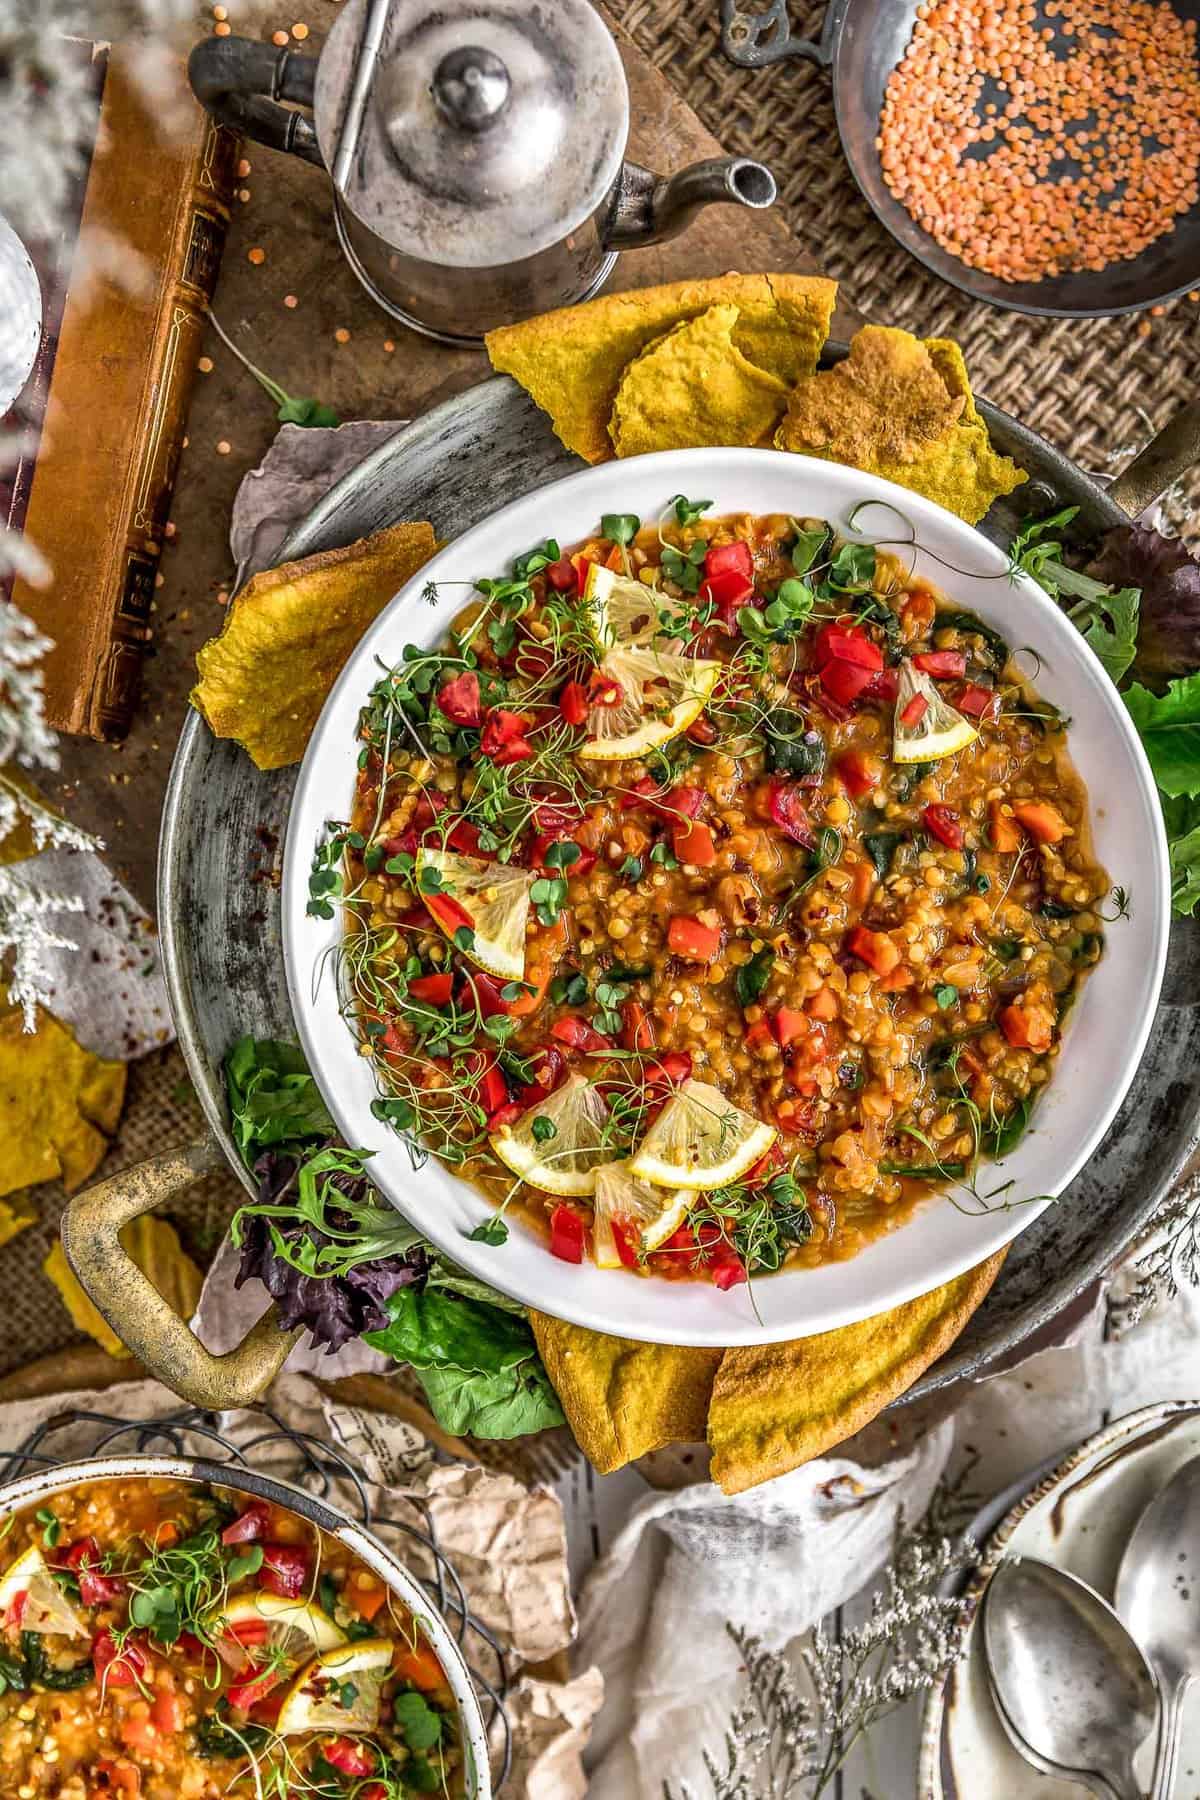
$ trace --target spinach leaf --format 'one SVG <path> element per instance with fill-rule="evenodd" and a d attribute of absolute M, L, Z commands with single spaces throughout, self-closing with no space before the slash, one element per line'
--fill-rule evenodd
<path fill-rule="evenodd" d="M 824 770 L 825 756 L 824 741 L 819 733 L 808 729 L 806 721 L 801 714 L 786 708 L 776 708 L 765 715 L 761 723 L 766 765 L 769 771 L 819 779 Z"/>
<path fill-rule="evenodd" d="M 1009 659 L 1009 648 L 1005 639 L 996 631 L 987 625 L 974 614 L 966 611 L 949 611 L 939 610 L 936 619 L 936 629 L 955 629 L 965 634 L 977 636 L 985 644 L 997 673 L 1003 668 Z"/>
<path fill-rule="evenodd" d="M 890 871 L 899 845 L 903 840 L 903 833 L 883 831 L 864 835 L 863 844 L 880 880 L 884 880 Z"/>
<path fill-rule="evenodd" d="M 744 1007 L 758 1000 L 767 986 L 775 958 L 775 953 L 770 947 L 764 947 L 737 969 L 735 976 L 735 989 L 739 1003 Z"/>
<path fill-rule="evenodd" d="M 999 1160 L 1007 1155 L 1023 1137 L 1029 1125 L 1032 1112 L 1032 1101 L 1027 1097 L 1020 1099 L 1008 1114 L 994 1121 L 989 1121 L 981 1132 L 980 1138 L 981 1148 Z"/>

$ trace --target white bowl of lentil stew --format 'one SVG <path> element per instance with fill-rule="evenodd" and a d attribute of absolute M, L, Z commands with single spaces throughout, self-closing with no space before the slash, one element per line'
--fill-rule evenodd
<path fill-rule="evenodd" d="M 462 1267 L 515 1299 L 592 1328 L 641 1340 L 706 1345 L 766 1343 L 830 1330 L 885 1310 L 958 1275 L 1004 1246 L 1068 1185 L 1110 1126 L 1143 1052 L 1162 980 L 1170 903 L 1165 840 L 1150 768 L 1117 693 L 1089 646 L 1046 594 L 971 527 L 910 491 L 838 464 L 760 450 L 694 450 L 599 465 L 512 504 L 444 549 L 380 616 L 344 669 L 311 739 L 294 796 L 283 872 L 284 945 L 294 1012 L 310 1064 L 345 1141 L 373 1152 L 372 1175 L 381 1192 Z"/>
<path fill-rule="evenodd" d="M 25 1799 L 97 1800 L 100 1795 L 137 1795 L 142 1800 L 237 1800 L 283 1791 L 359 1800 L 403 1800 L 427 1792 L 458 1800 L 489 1800 L 492 1791 L 484 1726 L 474 1688 L 456 1643 L 419 1584 L 372 1535 L 335 1508 L 279 1481 L 241 1469 L 177 1457 L 98 1457 L 28 1475 L 0 1490 L 0 1738 L 6 1793 Z"/>

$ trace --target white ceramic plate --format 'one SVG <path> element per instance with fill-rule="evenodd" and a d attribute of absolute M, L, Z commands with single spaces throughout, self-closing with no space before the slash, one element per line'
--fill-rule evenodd
<path fill-rule="evenodd" d="M 608 463 L 570 476 L 506 507 L 443 550 L 401 591 L 360 643 L 325 705 L 300 770 L 289 822 L 283 881 L 283 937 L 291 1001 L 310 1066 L 347 1143 L 375 1151 L 372 1176 L 385 1195 L 443 1250 L 473 1272 L 526 1304 L 598 1330 L 648 1341 L 719 1346 L 780 1341 L 833 1329 L 898 1305 L 970 1268 L 1011 1240 L 1071 1181 L 1112 1122 L 1144 1049 L 1162 978 L 1169 920 L 1169 875 L 1161 815 L 1146 757 L 1117 692 L 1074 627 L 1034 582 L 1007 579 L 1004 554 L 963 522 L 903 488 L 840 465 L 767 450 L 690 450 Z M 552 534 L 565 546 L 596 532 L 602 513 L 633 510 L 650 520 L 678 493 L 710 498 L 712 517 L 739 511 L 826 517 L 844 530 L 849 513 L 864 500 L 882 501 L 911 521 L 921 548 L 912 553 L 915 569 L 1018 646 L 1032 646 L 1041 659 L 1038 690 L 1071 718 L 1070 752 L 1090 791 L 1098 859 L 1131 896 L 1131 916 L 1108 927 L 1108 948 L 1073 1012 L 1056 1073 L 1026 1134 L 997 1175 L 1025 1203 L 971 1217 L 944 1196 L 929 1200 L 908 1223 L 847 1262 L 772 1275 L 723 1294 L 706 1282 L 672 1282 L 559 1262 L 517 1221 L 503 1248 L 468 1242 L 466 1234 L 492 1210 L 481 1195 L 432 1160 L 415 1173 L 403 1144 L 371 1115 L 374 1081 L 340 1015 L 328 951 L 338 943 L 342 924 L 306 917 L 310 863 L 327 821 L 349 817 L 356 772 L 358 714 L 381 669 L 398 661 L 407 642 L 433 647 L 464 604 L 474 579 L 506 572 L 512 559 Z M 895 536 L 904 531 L 893 511 L 859 516 L 865 536 Z M 430 580 L 441 584 L 434 606 L 420 598 Z M 973 573 L 949 575 L 945 562 Z"/>
<path fill-rule="evenodd" d="M 995 1528 L 969 1592 L 977 1603 L 997 1565 L 1008 1556 L 1026 1556 L 1070 1571 L 1112 1601 L 1119 1565 L 1140 1513 L 1183 1465 L 1200 1453 L 1200 1411 L 1194 1401 L 1156 1403 L 1118 1419 L 1079 1447 L 1017 1503 Z M 990 1695 L 976 1606 L 966 1637 L 964 1660 L 928 1698 L 922 1725 L 918 1786 L 920 1800 L 1080 1800 L 1080 1785 L 1038 1773 L 1016 1752 L 1004 1732 Z M 1200 1710 L 1194 1692 L 1184 1711 L 1175 1791 L 1179 1799 L 1196 1794 L 1194 1773 L 1200 1759 Z M 1148 1782 L 1154 1747 L 1150 1740 L 1137 1759 L 1138 1773 Z"/>

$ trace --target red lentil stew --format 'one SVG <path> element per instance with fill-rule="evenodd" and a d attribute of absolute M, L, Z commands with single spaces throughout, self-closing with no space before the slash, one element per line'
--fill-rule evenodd
<path fill-rule="evenodd" d="M 4 1792 L 17 1800 L 109 1800 L 109 1796 L 140 1796 L 140 1800 L 243 1800 L 270 1795 L 302 1800 L 404 1800 L 414 1794 L 464 1795 L 464 1762 L 455 1702 L 444 1671 L 417 1620 L 379 1578 L 338 1542 L 288 1509 L 199 1484 L 167 1479 L 115 1478 L 80 1484 L 6 1520 L 0 1594 L 0 1759 L 6 1772 Z"/>
<path fill-rule="evenodd" d="M 440 649 L 407 648 L 364 707 L 354 817 L 330 831 L 314 862 L 309 911 L 347 910 L 341 957 L 347 1017 L 378 1077 L 377 1116 L 484 1190 L 500 1208 L 474 1235 L 501 1244 L 514 1206 L 560 1259 L 735 1287 L 750 1275 L 850 1257 L 938 1188 L 972 1193 L 979 1160 L 1011 1149 L 1054 1068 L 1065 1014 L 1102 947 L 1107 876 L 1091 857 L 1086 793 L 1066 754 L 1066 721 L 1035 693 L 998 634 L 871 544 L 843 540 L 821 519 L 706 516 L 708 503 L 677 496 L 653 528 L 631 515 L 606 515 L 597 535 L 570 553 L 551 540 L 478 589 Z"/>

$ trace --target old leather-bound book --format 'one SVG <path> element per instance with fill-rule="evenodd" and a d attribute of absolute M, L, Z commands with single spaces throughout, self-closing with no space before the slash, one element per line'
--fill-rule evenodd
<path fill-rule="evenodd" d="M 39 588 L 17 577 L 10 597 L 54 642 L 43 664 L 48 722 L 56 729 L 110 739 L 123 737 L 132 719 L 150 637 L 155 579 L 207 303 L 213 291 L 232 199 L 237 143 L 191 100 L 182 64 L 173 73 L 177 96 L 142 84 L 136 46 L 79 44 L 79 54 L 90 62 L 97 105 L 81 128 L 88 162 L 62 246 L 29 246 L 42 280 L 44 327 L 39 362 L 5 425 L 22 430 L 29 449 L 0 489 L 0 519 L 24 531 L 53 570 L 49 585 Z M 120 282 L 107 273 L 115 258 L 123 266 Z"/>

